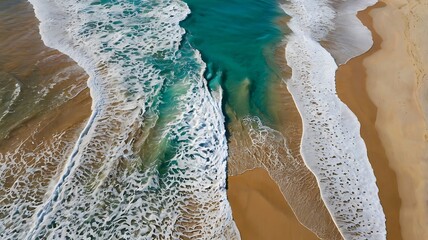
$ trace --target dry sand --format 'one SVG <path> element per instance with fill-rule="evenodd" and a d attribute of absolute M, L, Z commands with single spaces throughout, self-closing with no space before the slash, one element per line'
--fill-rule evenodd
<path fill-rule="evenodd" d="M 385 7 L 374 9 L 370 14 L 373 18 L 373 27 L 382 39 L 381 49 L 363 61 L 367 71 L 367 89 L 369 97 L 377 108 L 377 114 L 375 126 L 383 145 L 391 167 L 397 173 L 398 191 L 401 199 L 400 220 L 403 239 L 428 239 L 428 214 L 427 193 L 428 175 L 427 120 L 428 68 L 428 33 L 427 29 L 428 23 L 428 2 L 424 0 L 383 0 Z"/>
<path fill-rule="evenodd" d="M 427 114 L 427 88 L 428 48 L 426 44 L 428 33 L 425 28 L 428 24 L 428 1 L 383 0 L 369 11 L 371 18 L 366 14 L 358 15 L 374 34 L 374 46 L 370 51 L 340 67 L 337 74 L 337 85 L 339 96 L 351 109 L 357 116 L 362 125 L 361 133 L 367 145 L 369 157 L 375 173 L 380 192 L 380 198 L 386 215 L 388 239 L 406 239 L 411 240 L 428 239 L 427 182 L 428 171 L 427 166 L 427 128 L 426 124 Z"/>
<path fill-rule="evenodd" d="M 428 48 L 423 40 L 428 38 L 426 28 L 428 24 L 428 9 L 427 2 L 414 0 L 409 4 L 403 0 L 384 0 L 385 4 L 378 4 L 371 12 L 374 30 L 380 35 L 375 38 L 375 46 L 370 52 L 349 62 L 338 70 L 338 91 L 341 98 L 358 117 L 362 125 L 362 135 L 367 144 L 369 157 L 377 177 L 380 190 L 380 197 L 387 217 L 388 239 L 417 239 L 428 239 L 428 214 L 426 201 L 427 183 L 427 129 L 426 125 L 427 113 L 427 98 L 426 69 L 428 65 Z M 316 239 L 315 235 L 298 222 L 275 183 L 264 169 L 257 169 L 229 178 L 229 197 L 237 224 L 244 239 Z M 90 114 L 89 91 L 85 90 L 74 97 L 60 105 L 45 112 L 35 115 L 10 134 L 11 138 L 1 143 L 1 151 L 27 139 L 30 132 L 37 132 L 31 140 L 40 141 L 48 141 L 49 136 L 55 133 L 67 131 L 74 136 Z M 29 32 L 27 38 L 31 45 L 39 50 L 39 58 L 47 57 L 50 50 L 44 47 L 37 32 Z M 10 71 L 18 69 L 20 64 L 26 64 L 31 60 L 23 53 L 2 66 L 2 71 Z M 65 67 L 55 63 L 48 71 L 55 72 Z M 52 65 L 52 60 L 36 66 L 41 69 Z M 32 19 L 26 29 L 35 28 L 37 21 Z M 360 16 L 366 24 L 371 24 L 370 19 L 364 14 Z M 34 70 L 26 70 L 29 79 L 34 76 Z M 51 54 L 61 59 L 66 57 L 57 52 Z M 85 84 L 84 80 L 75 76 L 74 79 L 80 79 L 78 84 Z M 26 151 L 31 151 L 31 144 L 28 143 Z M 397 187 L 395 172 L 399 182 Z M 6 36 L 5 29 L 1 35 Z M 393 171 L 388 167 L 388 161 Z"/>

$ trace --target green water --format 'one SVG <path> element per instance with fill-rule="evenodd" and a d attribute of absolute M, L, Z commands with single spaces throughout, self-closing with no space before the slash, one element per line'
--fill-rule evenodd
<path fill-rule="evenodd" d="M 247 116 L 258 116 L 265 122 L 271 121 L 268 105 L 269 87 L 272 82 L 279 80 L 277 67 L 273 64 L 274 54 L 283 36 L 282 32 L 276 24 L 276 20 L 284 15 L 283 11 L 278 7 L 278 0 L 185 0 L 191 10 L 191 14 L 181 24 L 187 31 L 186 37 L 193 47 L 200 51 L 203 59 L 207 64 L 207 69 L 205 75 L 211 88 L 215 88 L 220 84 L 225 91 L 224 98 L 224 106 L 226 110 L 226 117 L 230 119 L 232 114 L 239 118 Z"/>

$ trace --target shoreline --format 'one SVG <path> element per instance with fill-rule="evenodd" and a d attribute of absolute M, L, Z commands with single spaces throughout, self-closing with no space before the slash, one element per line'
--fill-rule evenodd
<path fill-rule="evenodd" d="M 360 17 L 372 31 L 375 42 L 374 47 L 357 61 L 353 66 L 343 67 L 342 72 L 342 92 L 350 91 L 355 95 L 344 100 L 359 118 L 362 125 L 362 134 L 368 146 L 370 160 L 377 176 L 380 192 L 381 202 L 387 216 L 387 225 L 388 239 L 423 239 L 428 238 L 428 231 L 425 227 L 428 223 L 428 212 L 426 192 L 428 175 L 427 156 L 428 152 L 427 135 L 427 99 L 428 87 L 426 75 L 428 71 L 428 48 L 425 43 L 428 38 L 428 34 L 422 30 L 428 22 L 428 2 L 411 2 L 392 0 L 382 0 L 367 14 L 360 14 Z M 357 71 L 364 72 L 364 77 Z M 355 81 L 346 83 L 350 79 Z"/>
<path fill-rule="evenodd" d="M 277 110 L 276 117 L 281 124 L 275 127 L 276 131 L 265 126 L 259 125 L 254 128 L 249 127 L 248 121 L 241 123 L 239 119 L 235 118 L 233 124 L 229 126 L 232 136 L 229 140 L 228 176 L 237 179 L 234 183 L 242 181 L 241 175 L 251 170 L 260 168 L 268 171 L 268 178 L 273 180 L 282 193 L 281 199 L 285 199 L 295 216 L 294 220 L 305 227 L 305 231 L 312 231 L 324 239 L 338 239 L 342 238 L 327 209 L 321 198 L 319 189 L 315 177 L 305 165 L 300 155 L 301 123 L 301 119 L 291 95 L 288 91 L 285 83 L 281 80 L 271 86 L 270 93 L 271 102 L 270 107 Z M 285 58 L 280 56 L 285 56 L 285 48 L 282 44 L 283 48 L 279 49 L 275 57 L 282 67 L 285 65 Z M 245 212 L 236 213 L 236 207 L 231 206 L 234 216 L 238 214 L 245 216 Z M 283 76 L 289 76 L 287 69 L 281 67 Z M 318 214 L 313 215 L 313 209 L 317 209 Z M 229 195 L 235 190 L 228 189 Z M 260 135 L 256 134 L 260 130 Z M 257 204 L 252 207 L 257 208 Z M 261 225 L 266 224 L 261 221 Z"/>
<path fill-rule="evenodd" d="M 382 3 L 380 2 L 360 12 L 357 15 L 363 24 L 370 29 L 374 43 L 371 49 L 363 54 L 352 59 L 339 67 L 336 73 L 336 87 L 339 98 L 348 106 L 357 117 L 361 125 L 361 135 L 365 142 L 367 148 L 369 159 L 376 177 L 379 190 L 379 195 L 384 212 L 386 216 L 387 232 L 388 239 L 395 240 L 401 239 L 401 233 L 398 213 L 401 203 L 398 194 L 398 187 L 395 173 L 392 169 L 388 167 L 388 159 L 386 155 L 375 126 L 377 109 L 370 99 L 366 89 L 367 74 L 363 63 L 365 59 L 381 49 L 382 38 L 374 31 L 372 19 L 369 14 L 374 9 L 383 7 Z"/>
<path fill-rule="evenodd" d="M 242 176 L 243 179 L 244 177 L 244 175 L 248 173 L 253 175 L 256 173 L 250 172 L 256 170 L 254 169 L 259 169 L 256 165 L 256 168 L 255 168 L 248 170 L 245 171 L 240 174 L 230 177 L 228 178 L 236 178 L 236 179 Z M 368 14 L 369 9 L 364 9 L 358 13 L 359 16 L 361 12 Z M 345 66 L 346 65 L 354 59 L 351 59 Z M 265 168 L 267 167 L 263 166 L 264 169 L 267 169 Z M 342 66 L 339 66 L 339 70 L 340 68 Z M 241 218 L 242 218 L 242 216 L 238 216 Z M 286 69 L 283 70 L 286 72 Z M 301 117 L 300 115 L 299 113 L 299 117 Z M 235 213 L 234 211 L 234 215 L 235 217 Z M 335 81 L 337 81 L 336 78 Z M 294 101 L 293 102 L 295 105 Z M 237 181 L 239 180 L 234 180 Z M 240 180 L 243 181 L 245 180 Z M 296 220 L 298 221 L 297 218 Z M 259 223 L 262 224 L 264 223 Z M 283 198 L 285 198 L 284 196 Z M 234 208 L 233 206 L 232 208 Z M 299 147 L 300 149 L 300 146 Z M 239 229 L 239 226 L 238 227 Z"/>
<path fill-rule="evenodd" d="M 388 142 L 390 137 L 377 132 L 382 131 L 385 122 L 389 121 L 387 117 L 383 122 L 378 119 L 378 106 L 386 106 L 384 99 L 378 97 L 377 106 L 370 98 L 376 98 L 376 92 L 367 90 L 368 86 L 368 74 L 365 68 L 374 64 L 367 64 L 366 59 L 372 57 L 374 53 L 382 50 L 382 37 L 376 33 L 375 28 L 370 16 L 373 15 L 373 10 L 387 6 L 381 2 L 358 13 L 359 18 L 372 32 L 374 40 L 373 46 L 369 51 L 350 60 L 345 64 L 340 66 L 336 72 L 336 87 L 338 96 L 352 111 L 357 117 L 361 125 L 361 135 L 366 145 L 370 162 L 376 177 L 379 190 L 379 195 L 386 217 L 388 240 L 401 239 L 400 221 L 410 226 L 406 219 L 413 216 L 399 217 L 401 203 L 399 195 L 400 182 L 397 182 L 397 175 L 393 169 L 398 171 L 402 165 L 397 160 L 394 164 L 390 159 L 398 145 Z M 247 234 L 253 232 L 255 236 L 270 236 L 270 239 L 282 239 L 286 236 L 292 239 L 300 239 L 304 240 L 317 239 L 313 233 L 298 221 L 278 186 L 265 169 L 259 168 L 253 168 L 245 171 L 235 176 L 229 176 L 227 181 L 233 189 L 228 191 L 233 200 L 229 199 L 230 205 L 241 206 L 239 221 L 247 227 L 246 233 L 241 235 L 246 239 L 250 239 Z M 92 106 L 88 100 L 89 93 L 87 87 L 63 106 L 71 105 L 75 108 L 69 107 L 57 110 L 51 110 L 53 118 L 48 120 L 60 129 L 78 128 L 84 120 L 86 112 L 73 115 L 73 109 L 80 111 L 80 102 L 84 103 L 86 110 Z M 417 110 L 423 113 L 423 105 L 419 102 Z M 15 135 L 23 134 L 26 130 L 19 128 Z M 46 126 L 40 130 L 50 132 L 51 128 Z M 79 123 L 69 125 L 67 121 L 74 121 Z M 261 207 L 252 210 L 251 205 Z M 262 224 L 267 224 L 271 228 L 264 228 Z M 273 235 L 256 235 L 264 233 Z M 401 150 L 407 150 L 404 146 Z M 405 234 L 410 236 L 411 232 Z M 377 78 L 372 76 L 372 80 Z M 26 123 L 26 128 L 30 125 Z"/>
<path fill-rule="evenodd" d="M 295 22 L 291 21 L 290 27 L 296 34 L 290 37 L 286 48 L 288 65 L 293 68 L 293 75 L 287 84 L 303 120 L 303 136 L 301 142 L 301 151 L 305 164 L 316 177 L 321 194 L 335 224 L 344 238 L 363 238 L 384 239 L 386 234 L 385 218 L 378 194 L 375 177 L 367 155 L 365 144 L 359 132 L 360 124 L 357 118 L 347 106 L 338 98 L 335 85 L 336 81 L 335 73 L 338 67 L 337 60 L 320 42 L 315 40 L 318 35 L 313 33 L 320 27 L 316 25 L 307 27 L 304 20 L 305 15 L 310 13 L 303 7 L 297 15 L 299 17 Z M 356 17 L 357 12 L 371 5 L 367 4 L 365 7 L 357 5 L 353 12 L 352 19 L 356 19 L 355 24 L 358 24 L 356 33 L 364 33 L 366 38 L 370 38 L 370 33 Z M 371 45 L 362 46 L 357 52 L 362 55 Z M 293 10 L 297 7 L 289 7 Z"/>
<path fill-rule="evenodd" d="M 0 72 L 13 77 L 20 86 L 20 90 L 16 98 L 16 102 L 12 102 L 13 111 L 6 115 L 2 124 L 3 136 L 0 140 L 0 161 L 3 166 L 4 182 L 1 183 L 0 193 L 3 197 L 4 208 L 18 208 L 27 212 L 24 214 L 15 214 L 2 219 L 9 227 L 1 232 L 0 236 L 7 236 L 11 238 L 19 239 L 30 226 L 33 214 L 37 211 L 36 207 L 42 204 L 53 183 L 57 181 L 79 135 L 91 113 L 91 100 L 89 90 L 87 86 L 87 75 L 72 59 L 57 50 L 47 47 L 41 39 L 38 26 L 39 22 L 30 3 L 26 1 L 16 1 L 10 0 L 2 3 L 5 8 L 0 11 L 0 18 L 5 24 L 0 35 L 0 46 L 4 46 L 5 50 L 0 53 Z"/>

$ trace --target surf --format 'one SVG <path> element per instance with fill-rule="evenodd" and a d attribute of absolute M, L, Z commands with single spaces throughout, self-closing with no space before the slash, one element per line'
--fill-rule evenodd
<path fill-rule="evenodd" d="M 223 238 L 239 238 L 226 197 L 226 168 L 227 146 L 225 138 L 224 120 L 220 104 L 222 95 L 221 90 L 210 92 L 203 76 L 205 65 L 198 52 L 183 40 L 184 30 L 178 25 L 189 13 L 188 7 L 180 1 L 163 1 L 155 3 L 135 1 L 129 2 L 105 1 L 83 1 L 72 3 L 65 1 L 31 1 L 41 22 L 40 29 L 43 41 L 49 46 L 58 49 L 71 57 L 91 76 L 88 82 L 93 100 L 92 115 L 69 157 L 59 180 L 47 193 L 49 197 L 38 208 L 29 231 L 22 231 L 20 236 L 30 239 L 64 237 L 63 233 L 71 237 L 79 236 L 109 238 L 135 237 L 150 238 L 166 238 L 197 237 L 202 239 Z"/>
<path fill-rule="evenodd" d="M 316 2 L 296 0 L 282 5 L 285 12 L 291 16 L 289 26 L 293 33 L 288 39 L 285 58 L 292 69 L 292 77 L 285 80 L 289 89 L 293 96 L 303 120 L 303 135 L 301 143 L 301 152 L 306 164 L 317 178 L 323 200 L 343 237 L 347 239 L 386 239 L 385 217 L 379 200 L 375 177 L 367 156 L 367 150 L 359 132 L 360 125 L 356 117 L 350 110 L 337 96 L 335 88 L 335 72 L 338 64 L 344 63 L 351 58 L 368 50 L 372 44 L 370 32 L 366 29 L 356 17 L 357 12 L 375 3 L 373 0 L 356 3 L 349 3 L 345 1 L 320 1 Z M 342 30 L 344 25 L 348 26 L 346 31 Z"/>

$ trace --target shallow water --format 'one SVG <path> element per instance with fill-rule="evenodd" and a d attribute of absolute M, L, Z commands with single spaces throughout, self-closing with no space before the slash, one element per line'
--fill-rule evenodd
<path fill-rule="evenodd" d="M 0 1 L 0 71 L 0 195 L 0 235 L 3 239 L 12 238 L 16 239 L 14 234 L 21 233 L 28 228 L 37 206 L 43 203 L 44 198 L 50 184 L 56 180 L 72 149 L 78 135 L 90 114 L 90 98 L 86 83 L 87 77 L 84 71 L 69 58 L 56 50 L 46 47 L 41 40 L 38 31 L 38 23 L 31 5 L 26 1 L 18 0 Z"/>

